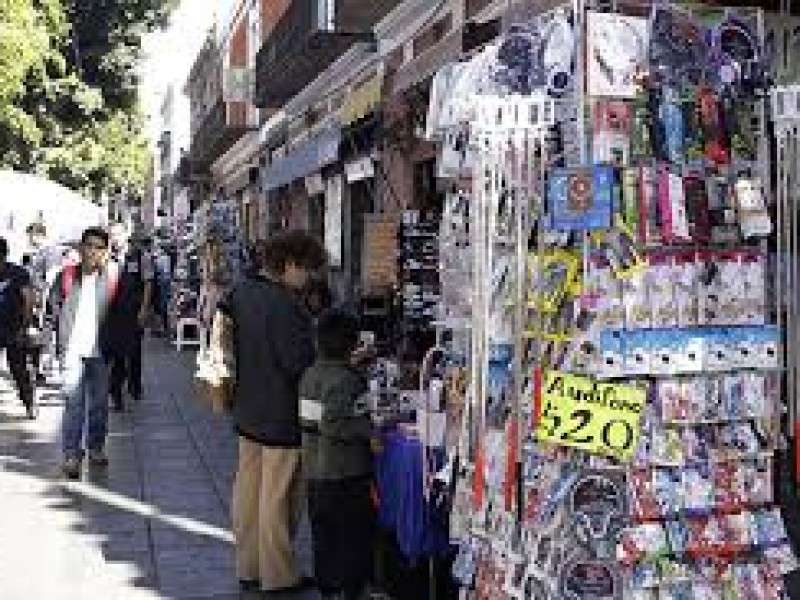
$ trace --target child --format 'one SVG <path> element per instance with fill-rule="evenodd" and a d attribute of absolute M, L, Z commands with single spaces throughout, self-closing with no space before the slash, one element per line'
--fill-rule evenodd
<path fill-rule="evenodd" d="M 359 400 L 367 390 L 366 380 L 350 363 L 358 344 L 358 323 L 354 317 L 337 311 L 322 314 L 317 325 L 318 360 L 303 376 L 300 386 L 301 410 L 304 432 L 304 463 L 307 478 L 317 584 L 324 596 L 348 599 L 360 598 L 370 581 L 373 561 L 373 536 L 376 518 L 371 496 L 372 462 L 371 444 L 372 424 L 365 407 L 359 406 Z"/>

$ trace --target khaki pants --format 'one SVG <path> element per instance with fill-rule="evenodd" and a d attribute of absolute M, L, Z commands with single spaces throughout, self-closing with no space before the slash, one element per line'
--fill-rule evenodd
<path fill-rule="evenodd" d="M 233 531 L 236 541 L 236 563 L 237 575 L 240 580 L 260 580 L 262 589 L 268 591 L 294 586 L 300 582 L 300 574 L 295 561 L 293 542 L 299 522 L 302 496 L 301 449 L 265 447 L 240 436 L 238 469 L 234 485 L 232 508 Z"/>

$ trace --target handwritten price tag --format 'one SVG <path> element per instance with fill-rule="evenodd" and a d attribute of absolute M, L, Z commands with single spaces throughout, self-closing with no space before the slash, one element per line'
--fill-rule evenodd
<path fill-rule="evenodd" d="M 641 414 L 646 403 L 647 391 L 641 387 L 598 382 L 588 378 L 557 372 L 549 372 L 541 388 L 541 396 L 538 400 L 541 412 L 534 434 L 539 441 L 578 448 L 590 453 L 610 456 L 626 461 L 631 460 L 641 433 Z"/>

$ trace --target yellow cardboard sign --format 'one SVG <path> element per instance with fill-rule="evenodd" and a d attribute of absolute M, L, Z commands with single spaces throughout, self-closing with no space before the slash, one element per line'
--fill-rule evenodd
<path fill-rule="evenodd" d="M 584 377 L 552 371 L 547 376 L 541 387 L 540 414 L 535 432 L 536 440 L 573 447 L 592 453 L 609 456 L 625 461 L 630 460 L 638 444 L 641 432 L 641 416 L 647 400 L 647 391 L 641 387 L 600 382 Z"/>

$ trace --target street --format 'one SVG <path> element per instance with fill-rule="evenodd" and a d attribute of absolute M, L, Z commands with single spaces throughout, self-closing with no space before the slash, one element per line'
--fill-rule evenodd
<path fill-rule="evenodd" d="M 28 421 L 7 380 L 0 382 L 0 595 L 3 600 L 92 600 L 96 599 L 133 600 L 158 598 L 223 600 L 251 597 L 240 594 L 234 571 L 232 537 L 230 532 L 229 501 L 236 459 L 236 439 L 228 420 L 214 415 L 192 397 L 193 353 L 177 353 L 160 340 L 149 340 L 145 347 L 145 399 L 131 413 L 111 413 L 108 445 L 109 469 L 88 471 L 81 482 L 67 482 L 59 476 L 59 420 L 62 406 L 56 388 L 40 390 L 41 415 L 37 422 Z M 299 549 L 307 566 L 309 542 L 304 541 Z M 290 598 L 315 598 L 309 595 Z"/>

